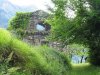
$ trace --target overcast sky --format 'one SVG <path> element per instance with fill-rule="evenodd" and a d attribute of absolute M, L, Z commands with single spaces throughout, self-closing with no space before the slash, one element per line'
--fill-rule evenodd
<path fill-rule="evenodd" d="M 40 9 L 45 10 L 47 9 L 46 5 L 48 5 L 52 7 L 53 5 L 51 1 L 52 0 L 7 0 L 14 4 L 20 6 L 32 6 L 33 5 Z"/>

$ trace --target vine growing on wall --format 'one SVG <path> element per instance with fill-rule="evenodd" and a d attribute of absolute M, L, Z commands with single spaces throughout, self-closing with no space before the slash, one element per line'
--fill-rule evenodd
<path fill-rule="evenodd" d="M 12 31 L 16 33 L 20 36 L 23 37 L 25 33 L 26 28 L 28 27 L 30 18 L 32 14 L 31 12 L 18 12 L 17 11 L 16 16 L 13 17 L 9 22 L 8 30 Z"/>

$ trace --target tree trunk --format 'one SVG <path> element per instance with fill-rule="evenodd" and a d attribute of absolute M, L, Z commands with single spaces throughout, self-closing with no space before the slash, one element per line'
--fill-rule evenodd
<path fill-rule="evenodd" d="M 82 63 L 84 56 L 83 54 L 81 57 L 81 59 L 80 63 Z"/>
<path fill-rule="evenodd" d="M 85 59 L 85 62 L 87 62 L 88 57 L 83 58 Z"/>

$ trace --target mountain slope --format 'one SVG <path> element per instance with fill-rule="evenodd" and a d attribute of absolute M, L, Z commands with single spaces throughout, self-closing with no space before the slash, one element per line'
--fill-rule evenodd
<path fill-rule="evenodd" d="M 15 13 L 20 11 L 23 12 L 30 11 L 34 11 L 38 9 L 34 6 L 23 7 L 15 5 L 14 5 L 8 1 L 6 0 L 1 0 L 0 3 L 0 27 L 7 28 L 8 21 L 11 17 L 15 15 Z"/>

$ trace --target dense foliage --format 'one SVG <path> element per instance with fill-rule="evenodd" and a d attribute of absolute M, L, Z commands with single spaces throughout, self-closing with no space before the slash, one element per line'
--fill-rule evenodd
<path fill-rule="evenodd" d="M 15 17 L 14 17 L 9 21 L 9 25 L 8 29 L 15 32 L 16 33 L 21 36 L 24 36 L 26 28 L 28 27 L 30 18 L 32 14 L 31 12 L 24 12 L 26 13 L 22 12 L 17 12 Z"/>
<path fill-rule="evenodd" d="M 76 43 L 84 45 L 88 47 L 89 49 L 90 47 L 90 62 L 95 65 L 100 65 L 100 60 L 99 62 L 100 58 L 100 25 L 99 27 L 100 21 L 100 9 L 99 11 L 100 7 L 100 1 L 98 0 L 73 0 L 75 1 L 71 0 L 52 0 L 55 5 L 55 8 L 54 17 L 50 22 L 52 26 L 52 35 L 53 39 L 54 39 L 58 41 L 60 40 L 64 45 L 66 45 L 70 43 Z M 66 16 L 66 11 L 68 8 L 72 10 L 76 13 L 76 16 L 73 18 L 68 18 L 68 16 Z"/>
<path fill-rule="evenodd" d="M 55 3 L 55 10 L 54 8 L 55 13 L 51 15 L 53 15 L 53 18 L 49 20 L 48 20 L 51 25 L 52 29 L 51 27 L 51 39 L 54 40 L 58 41 L 62 43 L 62 45 L 66 43 L 67 43 L 66 40 L 65 36 L 66 37 L 67 36 L 63 33 L 66 33 L 66 24 L 70 22 L 67 21 L 67 18 L 65 16 L 65 10 L 66 4 L 66 0 L 61 0 L 63 1 L 59 0 L 57 1 L 55 0 L 52 1 Z"/>

